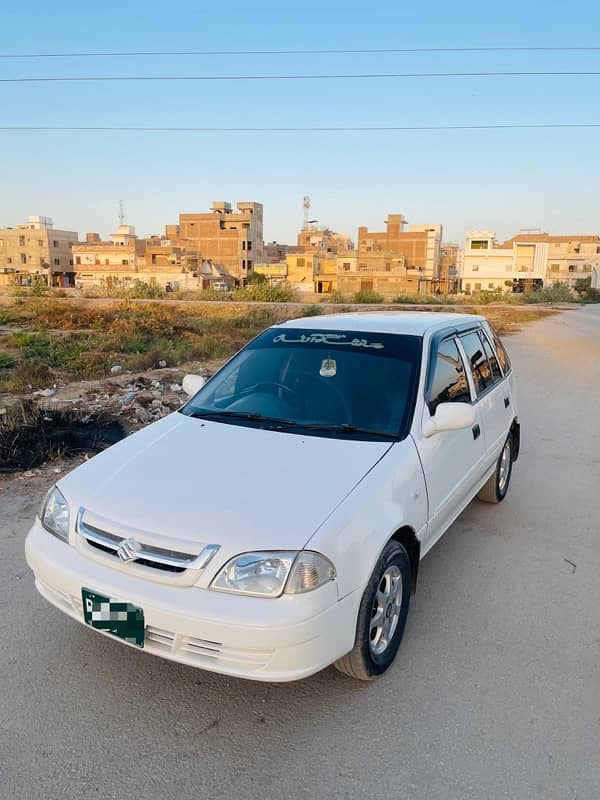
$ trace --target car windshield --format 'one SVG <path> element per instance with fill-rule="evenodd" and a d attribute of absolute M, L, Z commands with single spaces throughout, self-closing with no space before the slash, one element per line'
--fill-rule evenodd
<path fill-rule="evenodd" d="M 265 427 L 294 433 L 366 439 L 399 439 L 407 434 L 413 410 L 420 364 L 421 342 L 420 337 L 359 331 L 314 330 L 291 328 L 270 328 L 254 340 L 218 372 L 182 410 L 185 415 L 228 423 Z"/>

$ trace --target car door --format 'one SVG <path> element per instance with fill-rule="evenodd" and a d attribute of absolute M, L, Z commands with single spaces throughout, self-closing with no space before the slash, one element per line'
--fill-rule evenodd
<path fill-rule="evenodd" d="M 479 328 L 460 336 L 459 341 L 471 370 L 476 397 L 476 403 L 481 414 L 486 452 L 485 466 L 486 470 L 495 463 L 500 454 L 512 421 L 513 412 L 511 406 L 510 388 L 508 379 L 503 377 L 502 371 L 490 342 L 483 329 Z"/>
<path fill-rule="evenodd" d="M 427 485 L 428 501 L 428 528 L 422 544 L 422 553 L 426 552 L 444 532 L 473 497 L 478 487 L 484 467 L 486 452 L 479 407 L 475 404 L 475 424 L 467 429 L 440 432 L 428 437 L 423 435 L 423 423 L 430 420 L 440 402 L 473 402 L 472 389 L 455 337 L 452 335 L 440 341 L 432 340 L 430 347 L 423 411 L 420 423 L 413 426 L 413 435 L 420 457 Z"/>

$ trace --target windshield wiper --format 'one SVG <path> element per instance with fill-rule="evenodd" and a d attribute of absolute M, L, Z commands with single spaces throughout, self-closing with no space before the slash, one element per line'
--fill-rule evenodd
<path fill-rule="evenodd" d="M 224 409 L 222 410 L 210 410 L 206 411 L 200 410 L 189 412 L 184 412 L 190 417 L 199 419 L 228 418 L 272 423 L 276 425 L 280 424 L 284 426 L 296 425 L 295 421 L 267 416 L 254 412 L 247 412 L 233 411 Z"/>
<path fill-rule="evenodd" d="M 358 426 L 346 423 L 338 424 L 329 424 L 325 423 L 321 424 L 315 423 L 304 424 L 300 423 L 295 423 L 296 426 L 304 430 L 318 430 L 343 433 L 356 433 L 397 439 L 399 436 L 389 431 L 385 431 Z"/>

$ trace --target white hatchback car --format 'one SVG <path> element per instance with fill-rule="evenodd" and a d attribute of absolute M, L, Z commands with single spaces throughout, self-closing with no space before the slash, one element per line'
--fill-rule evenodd
<path fill-rule="evenodd" d="M 177 412 L 145 428 L 73 470 L 50 490 L 26 540 L 26 556 L 41 594 L 64 612 L 97 630 L 156 655 L 201 668 L 255 680 L 287 681 L 306 677 L 333 663 L 354 678 L 370 679 L 384 672 L 393 660 L 403 634 L 420 560 L 474 497 L 496 503 L 506 496 L 520 441 L 512 368 L 503 346 L 484 318 L 456 313 L 349 313 L 293 320 L 270 327 L 248 344 L 203 386 L 200 376 L 187 376 L 186 385 L 193 397 Z"/>

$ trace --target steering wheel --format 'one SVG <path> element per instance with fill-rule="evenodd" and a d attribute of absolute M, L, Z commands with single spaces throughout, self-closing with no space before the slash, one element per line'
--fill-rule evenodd
<path fill-rule="evenodd" d="M 335 395 L 336 398 L 344 415 L 345 419 L 339 421 L 343 424 L 350 424 L 352 419 L 352 413 L 345 397 L 341 390 L 333 383 L 329 379 L 323 378 L 307 371 L 301 370 L 293 370 L 294 375 L 302 376 L 318 383 L 319 386 L 324 386 Z"/>

